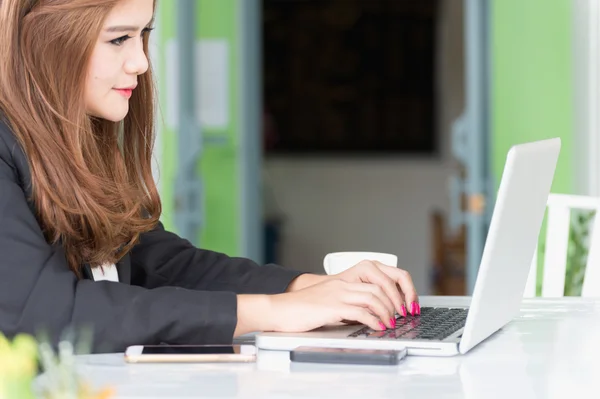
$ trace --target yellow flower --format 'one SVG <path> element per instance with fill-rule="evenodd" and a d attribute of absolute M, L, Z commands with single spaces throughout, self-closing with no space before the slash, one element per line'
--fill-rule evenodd
<path fill-rule="evenodd" d="M 37 348 L 36 342 L 31 336 L 24 334 L 19 334 L 13 339 L 12 343 L 0 332 L 0 375 L 16 376 L 21 377 L 34 376 L 36 372 Z"/>

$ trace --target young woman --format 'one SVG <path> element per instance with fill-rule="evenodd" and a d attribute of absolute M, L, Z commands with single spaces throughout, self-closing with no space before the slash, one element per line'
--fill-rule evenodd
<path fill-rule="evenodd" d="M 132 344 L 229 344 L 235 336 L 254 331 L 305 331 L 325 325 L 350 321 L 363 323 L 377 330 L 394 326 L 394 314 L 420 313 L 416 292 L 407 271 L 367 260 L 336 276 L 311 275 L 273 265 L 259 266 L 249 260 L 203 250 L 163 228 L 159 220 L 162 206 L 151 174 L 151 158 L 154 136 L 154 94 L 147 52 L 155 5 L 154 0 L 0 0 L 0 330 L 9 336 L 21 332 L 35 333 L 44 328 L 56 339 L 67 326 L 92 326 L 95 338 L 94 351 L 121 351 Z"/>

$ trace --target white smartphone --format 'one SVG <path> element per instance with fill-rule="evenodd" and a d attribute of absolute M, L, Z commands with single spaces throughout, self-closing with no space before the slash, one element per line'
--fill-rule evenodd
<path fill-rule="evenodd" d="M 125 352 L 125 361 L 129 363 L 205 363 L 240 362 L 252 362 L 256 361 L 257 350 L 254 345 L 139 345 L 128 347 Z"/>

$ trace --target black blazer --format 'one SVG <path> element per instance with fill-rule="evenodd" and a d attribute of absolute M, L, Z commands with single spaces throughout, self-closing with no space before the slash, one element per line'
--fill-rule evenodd
<path fill-rule="evenodd" d="M 48 244 L 42 233 L 31 198 L 31 176 L 25 154 L 7 125 L 0 121 L 0 330 L 9 337 L 21 332 L 35 334 L 44 328 L 55 340 L 67 326 L 92 326 L 94 333 L 93 352 L 123 351 L 128 345 L 169 343 L 174 344 L 216 344 L 231 343 L 237 320 L 237 294 L 263 293 L 267 294 L 282 293 L 300 272 L 286 269 L 276 265 L 260 266 L 247 259 L 229 257 L 220 253 L 198 249 L 189 242 L 166 230 L 160 224 L 152 231 L 142 235 L 140 241 L 117 265 L 120 282 L 94 281 L 88 266 L 83 280 L 78 278 L 69 270 L 62 246 Z"/>

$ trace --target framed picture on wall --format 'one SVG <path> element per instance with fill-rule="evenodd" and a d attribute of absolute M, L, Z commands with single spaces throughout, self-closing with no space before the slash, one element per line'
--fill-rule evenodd
<path fill-rule="evenodd" d="M 402 1 L 396 0 L 263 0 L 263 65 L 265 148 L 267 154 L 366 154 L 379 153 L 429 155 L 436 155 L 438 145 L 435 132 L 435 41 L 437 0 Z"/>

